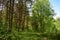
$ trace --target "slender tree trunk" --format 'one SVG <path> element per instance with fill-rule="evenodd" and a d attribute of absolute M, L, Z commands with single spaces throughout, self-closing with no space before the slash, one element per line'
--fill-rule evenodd
<path fill-rule="evenodd" d="M 18 23 L 19 27 L 18 25 L 18 31 L 22 31 L 22 4 L 23 4 L 22 0 L 18 0 Z"/>
<path fill-rule="evenodd" d="M 0 11 L 0 27 L 2 27 L 2 11 Z"/>
<path fill-rule="evenodd" d="M 25 28 L 25 19 L 26 21 L 25 17 L 27 16 L 26 13 L 27 15 L 27 11 L 26 7 L 27 9 L 26 4 L 26 0 L 22 0 L 25 2 L 23 2 L 22 13 L 23 13 L 22 16 L 22 30 L 26 29 Z"/>
<path fill-rule="evenodd" d="M 0 9 L 1 9 L 0 12 L 0 27 L 4 26 L 3 25 L 2 19 L 3 17 L 2 13 L 3 9 L 3 6 L 1 0 L 0 2 L 0 6 L 2 6 Z"/>

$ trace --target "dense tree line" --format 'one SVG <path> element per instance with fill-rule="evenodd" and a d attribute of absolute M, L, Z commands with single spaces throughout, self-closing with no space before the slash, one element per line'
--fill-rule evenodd
<path fill-rule="evenodd" d="M 59 38 L 58 34 L 59 35 L 60 35 L 59 30 L 60 32 L 59 28 L 59 24 L 60 20 L 58 20 L 60 19 L 56 20 L 53 18 L 54 14 L 54 11 L 51 7 L 49 0 L 44 0 L 46 1 L 42 0 L 0 0 L 0 6 L 2 7 L 0 11 L 0 31 L 1 29 L 0 34 L 0 39 L 3 40 L 20 40 L 21 38 L 20 36 L 23 35 L 21 36 L 26 35 L 24 37 L 27 36 L 28 36 L 27 32 L 28 33 L 29 33 L 29 32 L 33 34 L 30 34 L 28 35 L 30 35 L 34 34 L 32 35 L 38 36 L 36 37 L 37 39 L 31 39 L 34 40 L 46 40 L 44 39 L 48 40 L 47 39 L 51 40 L 49 39 L 54 40 L 58 40 Z M 22 34 L 26 32 L 27 35 L 24 34 Z M 23 38 L 22 36 L 22 39 L 25 40 Z M 41 37 L 39 38 L 37 38 L 37 37 Z M 27 38 L 26 40 L 28 40 Z"/>

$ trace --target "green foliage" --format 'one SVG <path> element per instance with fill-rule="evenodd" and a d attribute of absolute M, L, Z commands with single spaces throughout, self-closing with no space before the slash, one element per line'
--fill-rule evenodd
<path fill-rule="evenodd" d="M 54 20 L 53 16 L 54 16 L 54 12 L 53 9 L 52 9 L 49 0 L 45 0 L 45 1 L 44 0 L 38 0 L 34 4 L 33 3 L 32 0 L 26 0 L 31 3 L 31 5 L 33 6 L 31 11 L 32 11 L 32 13 L 30 17 L 29 12 L 27 12 L 29 10 L 26 8 L 27 7 L 26 4 L 22 2 L 22 0 L 19 0 L 19 2 L 17 4 L 14 4 L 16 6 L 10 5 L 11 7 L 8 8 L 7 10 L 7 6 L 4 4 L 5 6 L 4 6 L 4 9 L 2 10 L 2 15 L 0 16 L 2 18 L 2 20 L 0 20 L 0 40 L 45 40 L 46 39 L 47 40 L 48 39 L 48 40 L 55 40 L 55 39 L 59 40 L 59 37 L 60 37 L 60 19 L 57 20 Z M 11 26 L 10 27 L 8 22 L 10 21 L 11 23 L 10 24 L 12 23 L 12 25 Z M 10 29 L 11 26 L 13 27 L 12 27 L 10 32 L 7 31 Z M 11 9 L 11 7 L 13 8 L 13 7 L 16 7 L 14 8 L 14 11 L 12 11 L 13 9 Z M 19 30 L 22 29 L 22 31 L 17 31 Z M 11 13 L 15 13 L 15 14 L 11 14 Z M 8 16 L 9 14 L 11 14 L 10 16 Z M 12 17 L 12 19 L 8 17 Z M 7 17 L 9 21 L 7 21 Z M 8 9 L 9 9 L 9 12 L 8 12 Z M 12 1 L 10 0 L 12 2 Z M 22 4 L 24 4 L 22 5 Z M 8 13 L 8 15 L 7 14 Z M 13 15 L 11 16 L 11 15 Z M 44 39 L 44 38 L 46 38 Z M 21 3 L 20 2 L 21 2 Z M 33 5 L 32 4 L 33 4 Z M 10 9 L 9 8 L 10 8 Z M 2 17 L 1 16 L 2 16 Z M 10 19 L 11 19 L 11 20 Z M 11 21 L 12 21 L 12 22 Z"/>
<path fill-rule="evenodd" d="M 41 32 L 50 32 L 53 27 L 54 27 L 54 21 L 53 21 L 54 19 L 53 18 L 54 11 L 53 12 L 50 6 L 49 0 L 44 1 L 44 0 L 38 0 L 38 1 L 36 1 L 36 3 L 33 5 L 33 7 L 32 7 L 32 17 L 31 18 L 32 18 L 32 21 L 31 24 L 32 24 L 32 27 L 37 28 L 35 29 L 36 30 L 38 31 L 39 30 L 39 31 L 41 31 Z M 38 29 L 38 30 L 37 29 Z"/>

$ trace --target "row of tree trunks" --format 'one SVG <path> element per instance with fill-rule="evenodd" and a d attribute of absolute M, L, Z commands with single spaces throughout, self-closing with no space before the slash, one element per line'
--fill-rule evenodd
<path fill-rule="evenodd" d="M 12 30 L 12 22 L 14 10 L 14 0 L 9 0 L 8 2 L 7 0 L 6 9 L 7 10 L 6 13 L 7 20 L 8 26 L 8 32 L 11 32 Z"/>
<path fill-rule="evenodd" d="M 25 29 L 23 28 L 28 28 L 28 20 L 29 16 L 26 4 L 26 0 L 18 0 L 18 3 L 15 4 L 14 1 L 16 0 L 10 0 L 6 1 L 8 3 L 5 4 L 6 10 L 6 21 L 8 28 L 8 32 L 10 32 L 11 34 L 13 22 L 14 19 L 14 25 L 17 26 L 18 30 L 19 31 L 23 31 Z M 15 7 L 15 5 L 16 5 L 16 6 Z M 16 9 L 15 10 L 15 8 L 16 8 Z"/>
<path fill-rule="evenodd" d="M 11 35 L 10 35 L 12 31 L 12 24 L 13 20 L 11 19 L 13 19 L 14 7 L 14 0 L 9 0 L 8 2 L 7 0 L 6 9 L 6 15 L 8 27 L 8 31 L 9 35 L 8 39 L 11 40 L 12 40 Z"/>
<path fill-rule="evenodd" d="M 17 7 L 18 11 L 18 25 L 19 23 L 18 29 L 19 27 L 18 31 L 23 31 L 25 26 L 25 22 L 27 14 L 27 9 L 26 4 L 26 0 L 18 0 L 18 9 Z"/>

